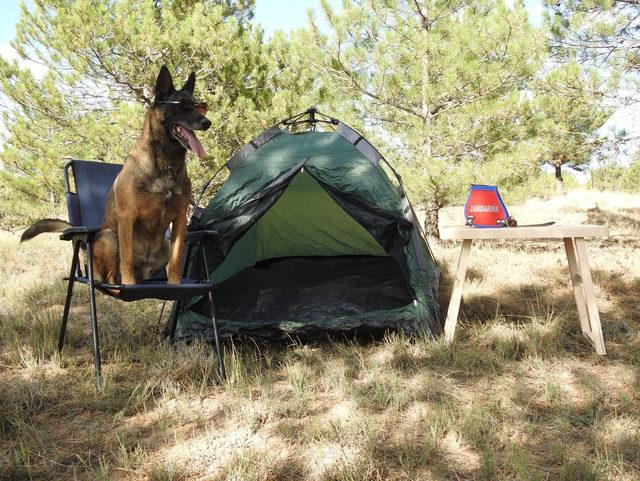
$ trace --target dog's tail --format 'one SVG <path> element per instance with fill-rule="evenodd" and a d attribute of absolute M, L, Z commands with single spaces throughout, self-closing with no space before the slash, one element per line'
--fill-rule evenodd
<path fill-rule="evenodd" d="M 40 234 L 50 232 L 61 232 L 72 226 L 69 222 L 57 219 L 43 219 L 33 224 L 24 231 L 19 242 L 23 242 L 33 238 Z"/>

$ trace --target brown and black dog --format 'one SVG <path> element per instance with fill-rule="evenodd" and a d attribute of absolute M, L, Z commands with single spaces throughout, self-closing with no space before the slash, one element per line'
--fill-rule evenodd
<path fill-rule="evenodd" d="M 193 130 L 208 130 L 212 123 L 206 118 L 206 104 L 194 100 L 195 73 L 191 73 L 183 88 L 176 91 L 169 70 L 163 65 L 156 80 L 154 102 L 146 112 L 142 133 L 126 160 L 109 193 L 101 230 L 97 233 L 93 247 L 93 271 L 97 282 L 132 284 L 151 277 L 153 273 L 166 268 L 169 283 L 180 283 L 180 264 L 184 246 L 188 208 L 191 198 L 191 183 L 188 177 L 185 162 L 187 150 L 191 150 L 200 158 L 205 153 Z M 44 219 L 30 226 L 22 235 L 21 241 L 28 240 L 44 232 L 61 232 L 71 226 L 68 222 L 55 219 Z M 170 225 L 172 230 L 170 241 L 164 237 Z"/>

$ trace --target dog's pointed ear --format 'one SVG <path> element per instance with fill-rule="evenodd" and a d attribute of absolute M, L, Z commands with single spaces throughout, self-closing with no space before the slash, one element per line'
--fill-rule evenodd
<path fill-rule="evenodd" d="M 186 82 L 182 88 L 183 91 L 187 91 L 192 94 L 193 94 L 195 86 L 196 77 L 194 72 L 191 72 Z"/>
<path fill-rule="evenodd" d="M 166 98 L 175 90 L 174 87 L 171 75 L 167 67 L 164 64 L 161 68 L 156 81 L 155 90 L 155 100 L 161 100 Z"/>

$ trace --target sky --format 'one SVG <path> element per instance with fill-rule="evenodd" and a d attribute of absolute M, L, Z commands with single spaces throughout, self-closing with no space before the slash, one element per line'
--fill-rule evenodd
<path fill-rule="evenodd" d="M 14 27 L 18 19 L 19 13 L 18 2 L 9 0 L 3 6 L 3 13 L 0 17 L 0 42 L 7 43 L 12 40 L 15 32 Z"/>
<path fill-rule="evenodd" d="M 282 30 L 286 31 L 305 26 L 307 22 L 307 11 L 312 7 L 317 13 L 317 17 L 320 18 L 320 0 L 256 0 L 254 21 L 261 24 L 267 36 L 268 36 L 276 30 Z M 338 10 L 341 4 L 341 0 L 330 0 L 330 4 L 334 9 Z"/>

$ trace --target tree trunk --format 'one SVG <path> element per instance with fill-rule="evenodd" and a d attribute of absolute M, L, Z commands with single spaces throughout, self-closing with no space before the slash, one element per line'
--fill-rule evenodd
<path fill-rule="evenodd" d="M 431 127 L 432 118 L 430 109 L 427 89 L 429 81 L 429 70 L 428 57 L 425 55 L 423 59 L 422 97 L 422 118 L 425 128 L 425 134 L 422 148 L 424 156 L 428 160 L 432 156 Z"/>
<path fill-rule="evenodd" d="M 562 164 L 563 163 L 558 163 L 554 165 L 555 169 L 556 187 L 556 191 L 559 195 L 560 194 L 564 192 L 564 186 L 562 172 L 561 168 Z"/>
<path fill-rule="evenodd" d="M 428 55 L 423 55 L 422 63 L 423 61 L 422 96 L 422 119 L 424 123 L 424 130 L 425 134 L 422 146 L 422 151 L 425 159 L 428 163 L 432 155 L 432 148 L 431 129 L 432 117 L 429 104 L 428 92 L 429 76 L 429 70 Z M 439 226 L 439 213 L 440 205 L 435 197 L 427 203 L 425 216 L 424 231 L 427 236 L 431 236 L 440 239 Z"/>
<path fill-rule="evenodd" d="M 439 210 L 440 208 L 437 202 L 430 201 L 426 207 L 424 230 L 427 236 L 432 236 L 440 240 L 439 225 Z"/>

